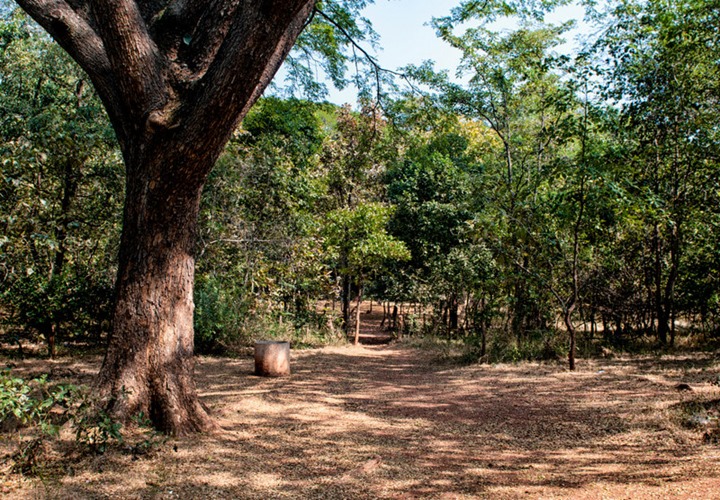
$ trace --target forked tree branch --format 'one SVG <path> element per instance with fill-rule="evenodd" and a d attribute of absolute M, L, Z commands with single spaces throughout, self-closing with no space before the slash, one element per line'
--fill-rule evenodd
<path fill-rule="evenodd" d="M 150 36 L 136 0 L 114 0 L 102 2 L 96 1 L 92 3 L 92 15 L 97 21 L 97 28 L 105 46 L 125 107 L 131 119 L 137 120 L 164 106 L 169 98 L 166 84 L 163 77 L 163 60 L 155 43 Z"/>
<path fill-rule="evenodd" d="M 18 0 L 19 5 L 39 22 L 88 73 L 107 109 L 125 155 L 145 155 L 136 145 L 145 143 L 163 147 L 174 144 L 180 158 L 202 157 L 212 150 L 218 154 L 233 129 L 259 97 L 277 71 L 311 16 L 316 0 L 91 0 Z M 207 172 L 199 172 L 196 178 L 202 182 Z M 177 160 L 176 165 L 189 163 Z"/>
<path fill-rule="evenodd" d="M 24 10 L 54 38 L 81 66 L 89 75 L 104 74 L 110 72 L 110 63 L 102 40 L 93 29 L 86 19 L 82 17 L 64 0 L 16 0 L 18 4 Z"/>
<path fill-rule="evenodd" d="M 193 22 L 188 32 L 183 35 L 184 41 L 179 50 L 180 60 L 195 74 L 193 79 L 199 79 L 208 71 L 222 46 L 237 16 L 242 14 L 246 9 L 242 2 L 215 1 L 204 2 L 202 9 L 192 12 L 192 18 Z M 187 5 L 187 10 L 194 5 Z M 187 16 L 187 12 L 183 15 Z"/>

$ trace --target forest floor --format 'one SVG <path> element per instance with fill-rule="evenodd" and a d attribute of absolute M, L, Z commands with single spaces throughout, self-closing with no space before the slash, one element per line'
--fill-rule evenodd
<path fill-rule="evenodd" d="M 712 431 L 702 426 L 707 417 L 715 428 L 720 389 L 713 384 L 720 369 L 720 357 L 711 353 L 655 357 L 635 357 L 579 361 L 578 371 L 571 373 L 558 364 L 464 365 L 439 360 L 436 353 L 400 344 L 347 346 L 293 352 L 291 377 L 272 379 L 253 376 L 253 358 L 240 359 L 200 357 L 196 366 L 200 393 L 223 429 L 215 434 L 161 441 L 142 454 L 128 451 L 128 445 L 118 446 L 101 455 L 78 453 L 68 429 L 49 445 L 38 466 L 39 477 L 27 478 L 10 472 L 11 457 L 20 437 L 3 435 L 0 447 L 3 460 L 0 497 L 83 499 L 179 498 L 183 499 L 362 498 L 520 498 L 720 498 L 720 448 Z M 89 384 L 100 363 L 97 357 L 78 359 L 13 361 L 13 372 L 28 375 L 51 372 L 55 379 Z M 695 422 L 701 427 L 689 428 L 685 422 Z"/>

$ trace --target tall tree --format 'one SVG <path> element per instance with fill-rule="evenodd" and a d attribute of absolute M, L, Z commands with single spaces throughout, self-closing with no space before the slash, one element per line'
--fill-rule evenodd
<path fill-rule="evenodd" d="M 608 69 L 610 97 L 615 99 L 631 133 L 632 144 L 628 163 L 645 228 L 644 240 L 648 255 L 645 281 L 651 285 L 652 318 L 659 341 L 664 344 L 674 339 L 677 288 L 689 244 L 698 233 L 696 226 L 709 223 L 715 205 L 708 181 L 716 176 L 718 152 L 717 132 L 719 87 L 718 83 L 718 0 L 691 0 L 674 3 L 621 0 L 603 15 L 609 22 L 606 36 L 598 42 L 599 56 L 612 63 Z"/>
<path fill-rule="evenodd" d="M 262 93 L 299 36 L 314 8 L 315 0 L 212 1 L 128 0 L 105 1 L 71 0 L 17 0 L 19 4 L 79 63 L 92 81 L 106 109 L 120 145 L 126 169 L 126 196 L 117 281 L 113 330 L 98 381 L 100 390 L 111 396 L 112 410 L 125 417 L 143 410 L 161 430 L 176 434 L 212 429 L 215 425 L 198 399 L 193 378 L 193 252 L 200 196 L 205 180 L 235 127 Z"/>
<path fill-rule="evenodd" d="M 504 3 L 489 2 L 478 12 L 468 3 L 448 17 L 434 20 L 433 24 L 441 38 L 462 51 L 462 61 L 458 72 L 469 76 L 467 83 L 454 83 L 444 74 L 434 72 L 429 64 L 419 68 L 409 68 L 410 73 L 437 92 L 437 99 L 449 110 L 481 123 L 491 130 L 500 146 L 484 157 L 486 170 L 483 181 L 489 184 L 482 195 L 488 205 L 484 219 L 496 225 L 491 232 L 497 241 L 498 257 L 507 264 L 505 274 L 512 331 L 520 341 L 532 330 L 547 330 L 548 307 L 547 292 L 525 273 L 517 270 L 535 268 L 539 250 L 538 243 L 533 237 L 542 224 L 537 201 L 552 180 L 554 163 L 563 155 L 569 139 L 565 125 L 573 111 L 573 91 L 563 80 L 567 79 L 567 58 L 555 52 L 570 24 L 555 26 L 537 21 L 539 13 L 523 10 L 531 6 L 506 7 Z M 507 16 L 518 23 L 518 29 L 509 33 L 497 31 L 488 21 Z M 456 34 L 457 29 L 471 18 L 482 23 Z"/>
<path fill-rule="evenodd" d="M 327 171 L 328 194 L 329 198 L 328 203 L 332 208 L 340 210 L 345 209 L 352 211 L 360 205 L 377 197 L 377 184 L 380 179 L 379 173 L 384 170 L 384 165 L 380 162 L 382 141 L 385 125 L 375 109 L 366 107 L 360 114 L 353 113 L 348 106 L 341 108 L 337 116 L 336 131 L 326 143 L 320 159 Z M 347 335 L 350 327 L 350 303 L 353 280 L 348 251 L 352 247 L 347 245 L 340 245 L 339 265 L 336 270 L 340 279 L 340 296 L 343 327 Z"/>
<path fill-rule="evenodd" d="M 344 207 L 328 213 L 328 223 L 325 228 L 325 243 L 331 255 L 335 255 L 339 262 L 339 273 L 353 281 L 357 288 L 354 344 L 358 346 L 360 327 L 360 307 L 362 302 L 364 288 L 371 277 L 380 273 L 385 263 L 410 259 L 410 254 L 403 242 L 388 234 L 386 229 L 391 213 L 391 209 L 379 203 L 362 202 L 351 208 Z M 345 331 L 349 331 L 348 318 L 345 317 Z"/>

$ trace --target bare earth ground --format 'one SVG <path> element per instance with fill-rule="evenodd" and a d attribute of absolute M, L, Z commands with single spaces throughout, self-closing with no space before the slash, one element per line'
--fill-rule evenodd
<path fill-rule="evenodd" d="M 47 469 L 42 478 L 26 479 L 8 471 L 16 437 L 3 437 L 0 448 L 4 461 L 0 495 L 4 498 L 120 499 L 141 498 L 213 499 L 218 498 L 545 498 L 720 498 L 720 445 L 702 443 L 702 431 L 680 426 L 679 405 L 690 400 L 713 401 L 720 398 L 720 390 L 708 382 L 717 375 L 720 360 L 714 355 L 581 361 L 577 373 L 568 373 L 562 366 L 534 364 L 462 366 L 436 363 L 432 353 L 400 345 L 341 347 L 293 352 L 293 376 L 279 380 L 252 376 L 253 359 L 199 358 L 196 372 L 203 399 L 217 417 L 223 430 L 215 435 L 169 440 L 148 456 L 134 457 L 118 448 L 97 456 L 63 453 L 62 442 L 49 451 Z M 66 372 L 72 380 L 88 383 L 100 360 L 15 361 L 17 373 Z M 678 392 L 674 387 L 681 382 L 691 384 L 693 392 Z"/>

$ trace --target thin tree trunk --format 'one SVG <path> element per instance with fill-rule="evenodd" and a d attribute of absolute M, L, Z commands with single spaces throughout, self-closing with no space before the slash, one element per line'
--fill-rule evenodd
<path fill-rule="evenodd" d="M 662 260 L 659 227 L 656 222 L 653 231 L 654 274 L 654 282 L 655 288 L 654 292 L 655 314 L 657 321 L 657 333 L 658 341 L 663 344 L 667 344 L 668 322 L 666 311 L 664 307 L 662 289 L 663 291 L 662 280 Z"/>
<path fill-rule="evenodd" d="M 569 341 L 570 339 L 568 358 L 568 363 L 569 370 L 574 371 L 576 367 L 575 359 L 576 341 L 576 332 L 575 327 L 572 321 L 572 313 L 574 309 L 574 304 L 565 310 L 564 315 L 564 321 L 569 334 Z"/>
<path fill-rule="evenodd" d="M 675 347 L 676 329 L 676 314 L 674 306 L 671 312 L 671 317 L 670 338 L 670 343 L 671 347 Z"/>
<path fill-rule="evenodd" d="M 449 328 L 449 332 L 456 332 L 458 328 L 459 317 L 458 312 L 459 305 L 458 302 L 458 298 L 456 294 L 452 294 L 448 302 L 449 320 L 448 326 Z"/>
<path fill-rule="evenodd" d="M 469 330 L 470 326 L 469 320 L 469 316 L 468 312 L 470 308 L 471 298 L 469 293 L 467 293 L 464 300 L 463 315 L 462 313 L 463 319 L 462 323 L 463 325 L 463 331 L 466 332 Z"/>
<path fill-rule="evenodd" d="M 486 298 L 484 294 L 483 295 L 481 301 L 482 315 L 480 319 L 481 345 L 481 357 L 486 357 L 487 337 L 487 331 L 486 308 Z"/>
<path fill-rule="evenodd" d="M 364 287 L 360 286 L 358 291 L 356 311 L 355 326 L 354 345 L 359 345 L 359 340 L 361 321 L 361 305 L 363 292 L 363 288 Z"/>
<path fill-rule="evenodd" d="M 576 330 L 572 318 L 573 313 L 579 302 L 579 289 L 580 285 L 579 276 L 579 255 L 580 235 L 586 202 L 586 196 L 585 187 L 586 179 L 584 170 L 581 171 L 579 197 L 577 215 L 573 229 L 573 246 L 571 276 L 571 281 L 572 293 L 567 305 L 564 309 L 564 321 L 569 334 L 569 347 L 568 360 L 569 370 L 573 371 L 576 367 L 575 357 L 576 343 Z M 585 165 L 586 140 L 588 109 L 588 100 L 586 94 L 584 111 L 582 140 L 581 149 L 581 165 Z"/>
<path fill-rule="evenodd" d="M 349 276 L 343 274 L 342 279 L 341 301 L 343 324 L 343 330 L 347 336 L 350 330 L 350 291 L 351 285 Z"/>
<path fill-rule="evenodd" d="M 674 345 L 675 337 L 675 285 L 679 274 L 680 256 L 681 221 L 676 221 L 671 231 L 670 258 L 670 267 L 664 291 L 664 318 L 666 322 L 666 329 L 670 335 L 670 345 Z"/>
<path fill-rule="evenodd" d="M 62 286 L 62 277 L 65 266 L 67 250 L 66 245 L 68 224 L 70 223 L 70 208 L 77 191 L 78 183 L 76 177 L 79 173 L 74 170 L 80 167 L 70 160 L 66 160 L 63 169 L 63 175 L 62 196 L 60 204 L 60 213 L 55 230 L 55 239 L 57 247 L 51 267 L 46 293 L 50 295 L 57 295 L 58 286 Z M 56 355 L 56 340 L 60 325 L 60 320 L 54 308 L 49 311 L 50 317 L 41 324 L 39 328 L 46 340 L 48 348 L 48 355 L 53 360 Z"/>

